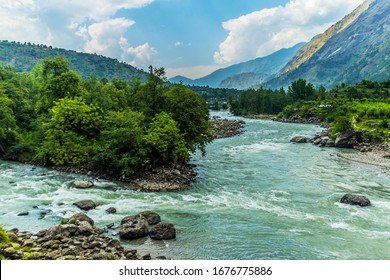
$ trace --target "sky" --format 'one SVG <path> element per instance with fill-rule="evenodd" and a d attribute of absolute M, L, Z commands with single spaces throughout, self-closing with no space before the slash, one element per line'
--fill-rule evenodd
<path fill-rule="evenodd" d="M 107 56 L 123 61 L 142 69 L 147 69 L 149 65 L 165 68 L 168 78 L 179 74 L 190 78 L 198 78 L 206 75 L 217 69 L 268 55 L 282 48 L 289 48 L 300 42 L 307 42 L 314 36 L 322 32 L 356 8 L 363 0 L 0 0 L 0 40 L 28 42 Z"/>

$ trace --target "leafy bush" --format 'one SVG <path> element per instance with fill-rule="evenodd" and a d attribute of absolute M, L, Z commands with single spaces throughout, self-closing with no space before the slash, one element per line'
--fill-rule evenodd
<path fill-rule="evenodd" d="M 351 118 L 346 116 L 339 116 L 335 121 L 333 125 L 332 130 L 333 133 L 337 133 L 345 131 L 353 128 L 351 120 Z"/>

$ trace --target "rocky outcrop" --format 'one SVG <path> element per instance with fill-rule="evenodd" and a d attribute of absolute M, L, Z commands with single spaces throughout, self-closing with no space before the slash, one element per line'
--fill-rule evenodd
<path fill-rule="evenodd" d="M 371 203 L 369 199 L 364 196 L 348 194 L 346 194 L 341 198 L 340 202 L 345 204 L 356 205 L 363 207 L 371 206 Z"/>
<path fill-rule="evenodd" d="M 85 189 L 93 187 L 94 185 L 93 181 L 89 180 L 81 181 L 82 180 L 77 180 L 70 183 L 72 184 L 70 186 L 74 188 L 81 189 Z"/>
<path fill-rule="evenodd" d="M 358 131 L 357 132 L 352 130 L 347 130 L 343 132 L 337 137 L 337 138 L 335 142 L 335 147 L 340 148 L 353 148 L 359 145 L 362 141 L 362 133 Z"/>
<path fill-rule="evenodd" d="M 290 142 L 295 143 L 306 143 L 310 140 L 306 137 L 302 136 L 294 136 L 290 141 Z"/>
<path fill-rule="evenodd" d="M 189 188 L 196 179 L 197 173 L 193 170 L 194 165 L 186 164 L 188 165 L 183 165 L 171 167 L 159 167 L 144 173 L 137 179 L 133 180 L 129 183 L 129 188 L 133 189 L 137 191 L 148 192 L 175 192 L 182 191 Z"/>
<path fill-rule="evenodd" d="M 91 210 L 96 208 L 96 203 L 91 200 L 84 200 L 77 202 L 73 203 L 73 205 L 77 206 L 79 209 L 87 211 Z"/>
<path fill-rule="evenodd" d="M 84 214 L 77 214 L 59 224 L 35 234 L 27 232 L 19 232 L 16 230 L 6 232 L 12 241 L 1 245 L 0 250 L 0 254 L 9 259 L 27 259 L 64 260 L 139 260 L 147 258 L 150 259 L 150 255 L 143 257 L 138 254 L 136 250 L 127 249 L 122 247 L 119 241 L 108 237 L 103 234 L 103 230 L 93 227 L 93 220 Z"/>
<path fill-rule="evenodd" d="M 175 228 L 173 224 L 164 222 L 161 222 L 152 227 L 149 233 L 150 238 L 158 240 L 164 240 L 175 239 L 176 237 L 176 232 Z"/>

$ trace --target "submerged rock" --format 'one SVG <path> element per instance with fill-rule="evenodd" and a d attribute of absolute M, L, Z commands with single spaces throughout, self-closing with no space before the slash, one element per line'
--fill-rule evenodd
<path fill-rule="evenodd" d="M 84 210 L 86 211 L 91 210 L 96 208 L 96 203 L 91 200 L 84 200 L 77 202 L 73 203 L 73 205 L 77 206 L 79 209 Z"/>
<path fill-rule="evenodd" d="M 109 208 L 104 211 L 108 214 L 115 214 L 117 212 L 116 208 L 112 207 Z"/>
<path fill-rule="evenodd" d="M 293 137 L 290 141 L 290 142 L 297 143 L 306 143 L 310 140 L 306 137 L 302 136 L 297 136 Z"/>
<path fill-rule="evenodd" d="M 82 180 L 76 180 L 71 183 L 71 187 L 81 189 L 85 189 L 90 188 L 94 186 L 94 183 L 90 180 L 80 181 Z"/>
<path fill-rule="evenodd" d="M 362 207 L 371 206 L 371 203 L 369 199 L 364 196 L 355 195 L 349 194 L 347 194 L 343 196 L 340 201 L 341 203 L 353 205 L 357 205 Z"/>

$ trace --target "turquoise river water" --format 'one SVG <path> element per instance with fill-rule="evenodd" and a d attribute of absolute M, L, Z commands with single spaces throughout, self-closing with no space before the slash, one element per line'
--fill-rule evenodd
<path fill-rule="evenodd" d="M 93 199 L 99 206 L 88 213 L 100 228 L 113 222 L 118 224 L 123 217 L 147 210 L 157 211 L 164 220 L 175 224 L 177 235 L 176 241 L 153 241 L 148 238 L 127 243 L 123 242 L 124 246 L 138 249 L 140 253 L 150 253 L 155 257 L 161 255 L 174 259 L 232 260 L 289 259 L 303 260 L 310 259 L 390 259 L 390 174 L 380 168 L 341 160 L 335 156 L 341 151 L 330 148 L 320 148 L 310 144 L 293 144 L 288 141 L 295 135 L 311 136 L 322 130 L 319 126 L 281 123 L 264 120 L 246 120 L 245 133 L 235 137 L 217 140 L 208 146 L 206 156 L 194 155 L 193 162 L 197 165 L 198 179 L 191 189 L 178 193 L 143 193 L 124 189 L 120 183 L 99 180 L 93 189 L 81 190 L 69 188 L 70 182 L 75 179 L 89 179 L 85 176 L 63 173 L 28 165 L 0 161 L 0 224 L 7 229 L 17 228 L 34 232 L 58 223 L 63 218 L 79 212 L 72 203 L 84 199 Z M 340 204 L 339 200 L 346 193 L 361 194 L 371 199 L 373 207 L 363 208 Z M 108 207 L 116 207 L 117 213 L 109 216 L 105 211 Z M 29 211 L 29 216 L 16 216 L 22 211 Z"/>

